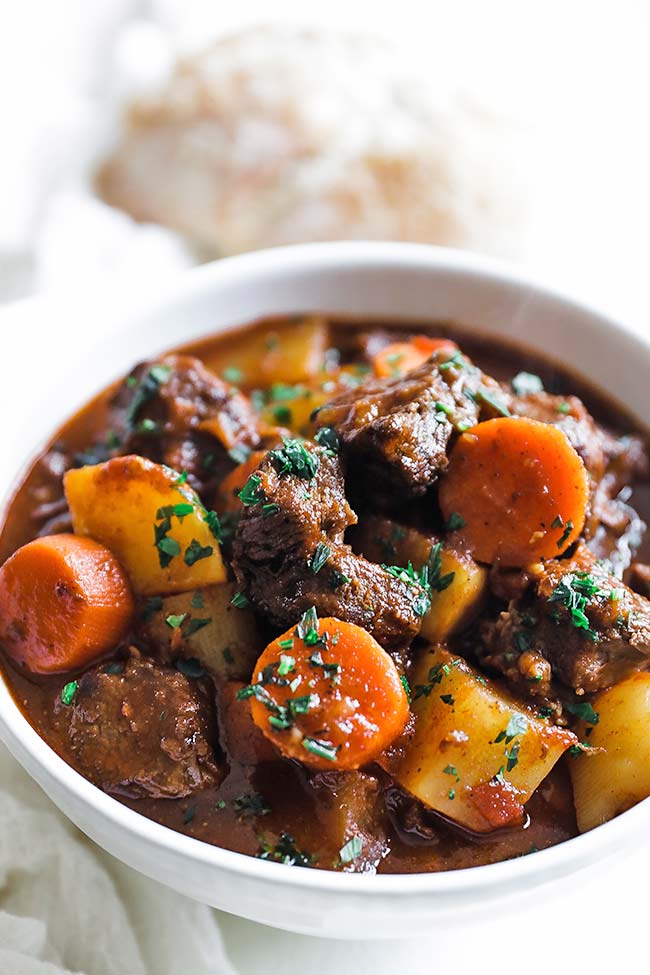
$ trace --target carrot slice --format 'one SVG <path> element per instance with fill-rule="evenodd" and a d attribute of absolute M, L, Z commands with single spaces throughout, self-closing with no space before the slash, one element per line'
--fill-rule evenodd
<path fill-rule="evenodd" d="M 584 525 L 589 495 L 589 481 L 583 462 L 562 431 L 552 425 L 523 417 L 493 419 L 479 424 L 461 436 L 452 450 L 448 468 L 440 483 L 439 502 L 448 526 L 477 560 L 488 563 L 500 562 L 509 566 L 523 567 L 537 560 L 557 557 L 578 538 Z"/>
<path fill-rule="evenodd" d="M 125 634 L 133 613 L 134 605 L 128 581 L 122 568 L 109 550 L 91 539 L 70 534 L 63 534 L 39 538 L 18 549 L 0 568 L 0 642 L 12 658 L 32 672 L 41 674 L 71 670 L 85 665 L 117 644 Z"/>
<path fill-rule="evenodd" d="M 409 716 L 408 700 L 394 662 L 370 634 L 359 626 L 332 618 L 318 620 L 313 609 L 304 614 L 299 624 L 268 645 L 256 664 L 253 683 L 239 692 L 239 698 L 250 698 L 253 721 L 283 755 L 318 769 L 354 769 L 373 760 L 400 734 Z"/>
<path fill-rule="evenodd" d="M 388 345 L 373 358 L 373 366 L 376 376 L 385 378 L 401 376 L 421 366 L 435 351 L 443 351 L 452 353 L 458 349 L 457 345 L 449 339 L 437 338 L 421 335 L 404 342 L 395 342 Z"/>
<path fill-rule="evenodd" d="M 227 474 L 219 486 L 218 493 L 218 502 L 217 506 L 219 511 L 238 511 L 243 507 L 238 495 L 248 480 L 250 476 L 259 466 L 267 451 L 252 451 L 248 458 Z"/>

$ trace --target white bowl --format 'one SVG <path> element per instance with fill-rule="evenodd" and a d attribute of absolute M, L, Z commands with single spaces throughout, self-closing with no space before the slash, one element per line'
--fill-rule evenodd
<path fill-rule="evenodd" d="M 516 339 L 565 363 L 601 387 L 615 389 L 626 407 L 644 421 L 650 420 L 647 390 L 650 367 L 650 345 L 614 321 L 522 278 L 516 271 L 468 254 L 411 244 L 333 244 L 281 248 L 221 261 L 183 275 L 160 301 L 136 319 L 117 323 L 110 341 L 95 342 L 89 327 L 84 350 L 74 345 L 74 356 L 65 341 L 19 409 L 12 409 L 11 434 L 4 446 L 2 484 L 15 480 L 41 445 L 73 410 L 140 358 L 211 332 L 220 332 L 264 316 L 311 311 L 420 320 L 452 319 L 487 335 Z M 464 922 L 555 880 L 568 886 L 578 873 L 631 849 L 650 828 L 650 801 L 644 802 L 605 826 L 545 851 L 506 862 L 446 873 L 370 876 L 343 874 L 297 868 L 251 858 L 200 842 L 148 820 L 97 789 L 61 760 L 30 727 L 0 680 L 0 736 L 19 761 L 66 815 L 98 844 L 129 865 L 187 895 L 236 915 L 297 932 L 340 938 L 391 937 L 430 933 L 435 925 Z M 16 336 L 25 349 L 38 349 L 38 335 Z"/>

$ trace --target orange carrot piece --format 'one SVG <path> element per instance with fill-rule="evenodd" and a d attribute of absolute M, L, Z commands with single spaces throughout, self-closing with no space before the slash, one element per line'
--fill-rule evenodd
<path fill-rule="evenodd" d="M 123 569 L 109 550 L 91 539 L 70 534 L 63 534 L 39 538 L 18 549 L 0 568 L 0 642 L 12 658 L 32 672 L 41 674 L 71 670 L 85 665 L 117 644 L 127 631 L 134 609 L 130 587 Z"/>
<path fill-rule="evenodd" d="M 451 354 L 458 349 L 457 345 L 452 340 L 441 338 L 435 338 L 423 336 L 416 336 L 408 341 L 390 343 L 373 358 L 373 366 L 376 376 L 385 378 L 401 376 L 419 367 L 437 351 L 444 351 Z"/>
<path fill-rule="evenodd" d="M 248 458 L 227 474 L 219 486 L 218 491 L 218 502 L 217 506 L 219 511 L 238 511 L 243 507 L 238 495 L 250 477 L 259 466 L 266 453 L 264 450 L 252 451 Z"/>
<path fill-rule="evenodd" d="M 401 733 L 409 715 L 408 699 L 393 660 L 367 631 L 356 625 L 333 618 L 316 619 L 315 612 L 309 611 L 299 624 L 269 644 L 260 657 L 253 672 L 253 684 L 240 693 L 239 697 L 250 697 L 253 721 L 283 755 L 318 769 L 355 769 L 375 759 Z"/>
<path fill-rule="evenodd" d="M 515 567 L 524 567 L 538 560 L 557 557 L 578 538 L 584 525 L 589 495 L 589 481 L 583 462 L 562 431 L 552 425 L 523 417 L 489 419 L 461 436 L 452 450 L 448 468 L 440 483 L 439 502 L 448 527 L 477 560 L 491 564 L 496 562 Z"/>

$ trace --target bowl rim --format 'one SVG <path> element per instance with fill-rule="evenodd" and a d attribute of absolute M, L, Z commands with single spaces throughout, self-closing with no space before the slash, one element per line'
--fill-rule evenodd
<path fill-rule="evenodd" d="M 557 876 L 571 872 L 590 860 L 616 854 L 627 836 L 646 819 L 650 810 L 649 798 L 601 826 L 543 850 L 490 864 L 431 873 L 360 874 L 313 869 L 301 869 L 228 850 L 179 832 L 145 817 L 95 786 L 61 758 L 37 733 L 12 699 L 4 680 L 0 680 L 0 697 L 12 703 L 8 709 L 0 709 L 0 737 L 23 765 L 38 767 L 44 776 L 33 775 L 37 780 L 52 779 L 79 803 L 89 807 L 98 819 L 153 848 L 219 871 L 262 882 L 341 894 L 352 893 L 371 897 L 429 895 L 440 896 L 481 891 L 515 882 L 521 887 L 538 875 Z M 407 267 L 452 272 L 466 280 L 484 279 L 501 286 L 528 290 L 590 317 L 597 330 L 624 334 L 647 353 L 650 343 L 636 331 L 573 296 L 553 288 L 503 261 L 463 251 L 420 244 L 358 241 L 303 244 L 258 251 L 216 261 L 184 272 L 161 292 L 155 302 L 148 301 L 129 314 L 123 314 L 109 341 L 128 331 L 136 321 L 153 318 L 170 303 L 183 304 L 207 289 L 218 289 L 228 278 L 247 280 L 255 273 L 296 275 L 302 271 L 329 270 L 344 263 L 349 269 L 362 268 L 390 270 Z M 1 500 L 3 514 L 12 492 L 12 484 Z M 101 349 L 102 339 L 89 343 L 95 354 Z M 37 446 L 26 455 L 32 459 Z"/>

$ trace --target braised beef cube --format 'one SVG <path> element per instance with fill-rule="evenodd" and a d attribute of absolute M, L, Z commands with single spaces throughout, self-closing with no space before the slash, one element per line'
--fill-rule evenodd
<path fill-rule="evenodd" d="M 233 541 L 233 566 L 239 585 L 257 609 L 279 627 L 292 626 L 312 604 L 320 617 L 332 616 L 363 626 L 387 649 L 404 648 L 417 636 L 425 609 L 422 604 L 425 594 L 416 580 L 405 582 L 353 552 L 343 540 L 344 530 L 358 520 L 345 499 L 343 478 L 338 458 L 315 444 L 307 442 L 299 448 L 305 450 L 313 471 L 312 477 L 282 468 L 281 451 L 270 451 L 250 481 L 245 493 L 247 502 Z"/>
<path fill-rule="evenodd" d="M 530 586 L 521 596 L 513 600 L 496 621 L 484 624 L 483 633 L 485 644 L 480 654 L 483 663 L 501 671 L 509 681 L 533 696 L 546 696 L 549 692 L 552 678 L 580 694 L 593 692 L 612 685 L 634 671 L 650 667 L 650 602 L 632 590 L 606 569 L 586 546 L 581 545 L 570 559 L 554 560 L 530 568 Z"/>
<path fill-rule="evenodd" d="M 54 720 L 75 767 L 104 791 L 132 798 L 180 798 L 202 788 L 218 784 L 224 774 L 215 758 L 216 729 L 212 701 L 202 684 L 173 669 L 161 667 L 149 660 L 135 656 L 122 665 L 110 664 L 96 667 L 81 675 L 73 701 L 67 705 L 58 699 Z"/>
<path fill-rule="evenodd" d="M 373 502 L 383 500 L 391 507 L 396 491 L 400 498 L 423 495 L 446 467 L 448 447 L 453 437 L 482 419 L 508 414 L 498 384 L 484 375 L 461 352 L 450 358 L 448 351 L 436 354 L 420 368 L 397 378 L 376 378 L 338 396 L 321 408 L 317 416 L 318 427 L 332 427 L 341 441 L 347 474 L 353 484 L 359 484 Z"/>

